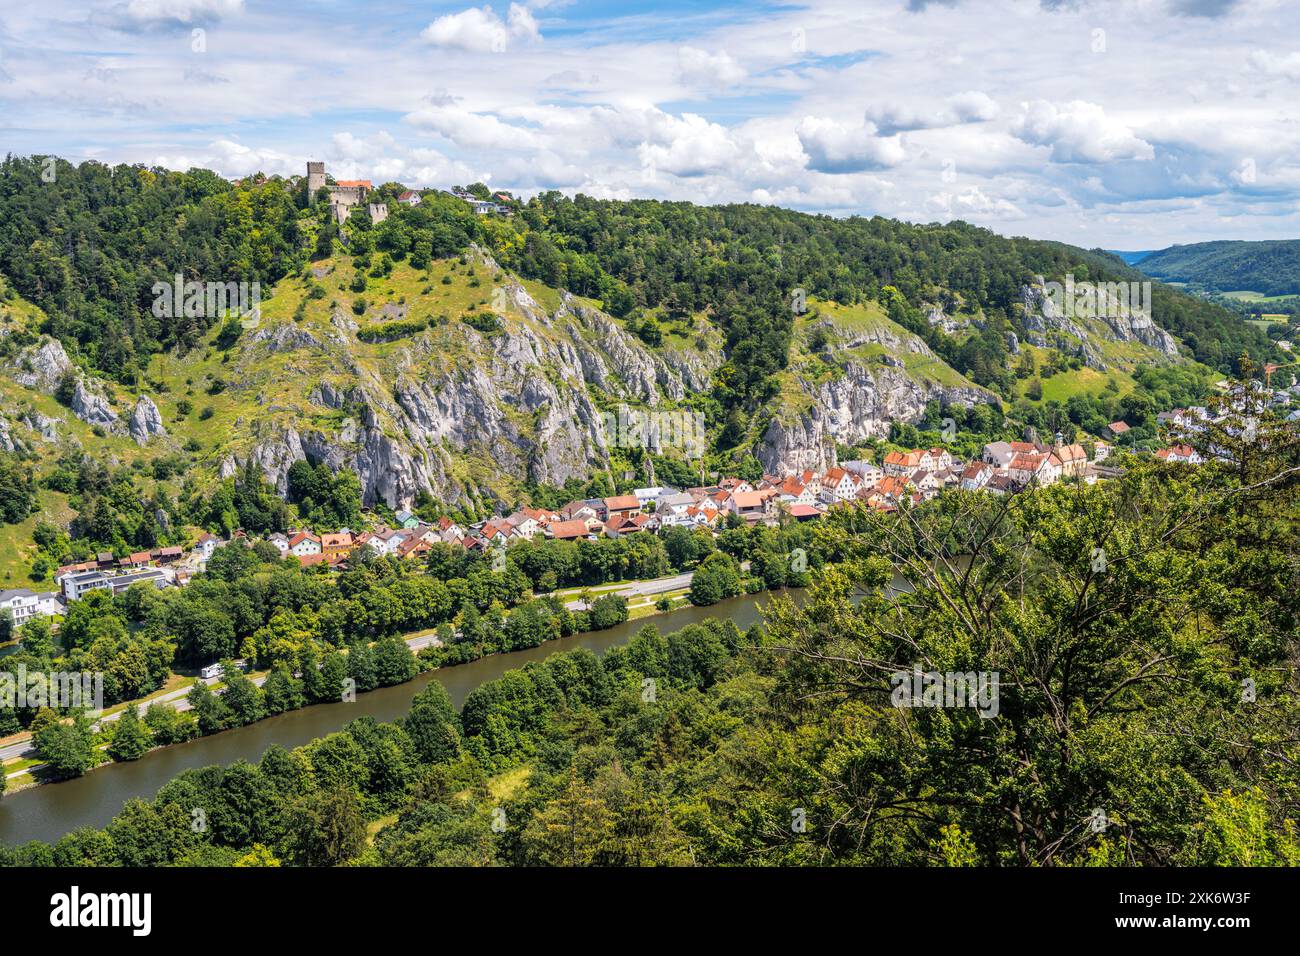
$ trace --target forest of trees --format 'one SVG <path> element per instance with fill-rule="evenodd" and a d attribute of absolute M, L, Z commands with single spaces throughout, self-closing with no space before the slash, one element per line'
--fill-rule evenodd
<path fill-rule="evenodd" d="M 1268 296 L 1300 294 L 1300 240 L 1268 240 L 1252 241 L 1224 240 L 1175 246 L 1155 252 L 1141 260 L 1136 267 L 1147 274 L 1162 280 L 1184 282 L 1215 291 L 1252 291 Z"/>
<path fill-rule="evenodd" d="M 390 263 L 404 259 L 419 267 L 480 242 L 505 266 L 551 285 L 598 299 L 648 342 L 659 342 L 665 325 L 690 333 L 690 317 L 702 313 L 724 334 L 727 357 L 710 392 L 713 425 L 732 417 L 731 436 L 776 393 L 773 375 L 787 364 L 793 331 L 795 293 L 842 303 L 881 302 L 892 318 L 923 337 L 946 361 L 982 384 L 995 385 L 1009 364 L 1005 332 L 1016 331 L 1021 288 L 1038 276 L 1115 281 L 1143 278 L 1118 258 L 1057 243 L 1003 237 L 965 223 L 915 225 L 879 217 L 838 219 L 755 205 L 705 206 L 645 200 L 618 202 L 547 192 L 521 205 L 514 217 L 474 216 L 465 203 L 446 194 L 429 192 L 415 208 L 390 201 L 390 217 L 374 228 L 360 211 L 349 224 L 351 254 Z M 0 269 L 15 290 L 47 311 L 47 328 L 85 365 L 121 382 L 135 383 L 149 356 L 162 349 L 193 347 L 215 319 L 160 320 L 151 314 L 151 286 L 176 275 L 271 284 L 335 250 L 338 232 L 319 197 L 308 197 L 303 180 L 255 177 L 233 185 L 202 169 L 183 173 L 138 167 L 56 163 L 54 182 L 44 182 L 42 158 L 8 158 L 0 169 Z M 1180 337 L 1193 357 L 1226 373 L 1243 351 L 1267 359 L 1275 349 L 1262 332 L 1215 305 L 1160 285 L 1153 293 L 1155 322 Z M 931 327 L 923 318 L 923 305 L 961 305 L 985 312 L 985 331 L 961 344 Z M 378 188 L 375 199 L 393 199 L 401 185 L 392 182 Z"/>
<path fill-rule="evenodd" d="M 813 570 L 826 559 L 811 527 L 795 524 L 780 528 L 737 526 L 724 531 L 716 544 L 709 533 L 677 527 L 664 534 L 570 542 L 538 540 L 511 545 L 504 570 L 494 570 L 492 556 L 447 544 L 434 545 L 423 568 L 393 557 L 371 558 L 362 553 L 345 572 L 333 573 L 284 560 L 273 544 L 231 545 L 216 551 L 206 571 L 185 588 L 161 590 L 140 584 L 117 596 L 98 590 L 71 604 L 57 636 L 43 617 L 19 627 L 22 647 L 0 661 L 0 673 L 103 672 L 105 704 L 137 699 L 161 687 L 176 666 L 193 666 L 240 657 L 287 685 L 300 685 L 330 656 L 346 649 L 346 672 L 363 691 L 380 685 L 367 668 L 375 641 L 405 648 L 398 635 L 438 627 L 443 644 L 421 651 L 422 669 L 468 662 L 488 654 L 524 649 L 579 632 L 609 628 L 628 619 L 627 602 L 618 594 L 590 597 L 588 607 L 573 612 L 550 593 L 561 587 L 592 587 L 612 581 L 652 578 L 701 566 L 706 570 L 691 598 L 704 605 L 741 593 L 808 583 L 808 571 L 791 571 L 788 556 L 799 547 Z M 38 725 L 41 716 L 38 708 L 0 708 L 0 736 Z M 260 704 L 247 713 L 216 722 L 207 733 L 266 715 Z M 318 701 L 320 694 L 284 689 L 287 701 Z M 705 587 L 719 567 L 726 569 L 716 586 Z M 741 577 L 740 562 L 752 562 L 752 575 Z"/>
<path fill-rule="evenodd" d="M 813 532 L 823 563 L 804 601 L 779 598 L 747 634 L 717 619 L 664 636 L 651 624 L 601 658 L 584 651 L 555 655 L 478 687 L 457 714 L 436 681 L 419 693 L 406 717 L 389 726 L 364 717 L 293 752 L 274 746 L 257 762 L 185 771 L 150 801 L 132 800 L 108 826 L 0 851 L 4 862 L 22 865 L 923 865 L 1300 865 L 1299 691 L 1294 665 L 1300 628 L 1296 510 L 1300 487 L 1300 440 L 1291 426 L 1259 416 L 1247 398 L 1237 415 L 1197 439 L 1225 459 L 1199 468 L 1148 461 L 1098 485 L 1056 485 L 1005 498 L 959 492 L 895 513 L 845 510 Z M 894 675 L 917 672 L 993 675 L 997 713 L 896 698 Z M 755 542 L 737 535 L 704 563 L 752 552 Z M 134 731 L 122 733 L 121 749 L 132 754 Z"/>

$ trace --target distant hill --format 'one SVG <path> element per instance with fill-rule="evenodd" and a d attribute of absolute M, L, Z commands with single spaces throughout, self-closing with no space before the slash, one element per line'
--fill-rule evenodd
<path fill-rule="evenodd" d="M 1175 246 L 1152 253 L 1137 261 L 1141 270 L 1154 278 L 1194 284 L 1216 292 L 1253 291 L 1268 296 L 1300 293 L 1300 240 L 1272 240 L 1268 241 L 1217 241 Z"/>
<path fill-rule="evenodd" d="M 1118 258 L 1128 265 L 1135 265 L 1154 254 L 1157 250 L 1128 251 L 1116 250 L 1103 250 Z"/>

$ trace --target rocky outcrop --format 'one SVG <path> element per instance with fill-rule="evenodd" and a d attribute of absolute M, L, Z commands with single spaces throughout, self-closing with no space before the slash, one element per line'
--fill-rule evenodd
<path fill-rule="evenodd" d="M 926 318 L 929 325 L 938 328 L 946 334 L 955 334 L 970 325 L 970 321 L 949 316 L 941 304 L 927 306 Z"/>
<path fill-rule="evenodd" d="M 58 426 L 63 423 L 62 419 L 49 417 L 33 409 L 29 409 L 22 417 L 22 422 L 39 435 L 44 441 L 51 442 L 59 440 Z"/>
<path fill-rule="evenodd" d="M 35 346 L 31 346 L 19 353 L 13 364 L 12 379 L 20 385 L 47 393 L 53 393 L 63 378 L 73 367 L 60 341 L 50 338 Z"/>
<path fill-rule="evenodd" d="M 1155 325 L 1150 316 L 1135 311 L 1113 316 L 1104 316 L 1103 319 L 1121 341 L 1137 341 L 1149 347 L 1156 349 L 1169 356 L 1179 355 L 1177 341 L 1171 334 Z"/>
<path fill-rule="evenodd" d="M 76 416 L 92 426 L 100 426 L 108 430 L 115 430 L 119 424 L 118 416 L 109 403 L 108 399 L 93 385 L 88 386 L 85 379 L 79 379 L 76 384 L 70 407 Z"/>
<path fill-rule="evenodd" d="M 1107 368 L 1095 341 L 1099 337 L 1125 342 L 1136 342 L 1174 358 L 1179 354 L 1177 340 L 1166 331 L 1157 326 L 1150 315 L 1138 309 L 1133 309 L 1124 301 L 1107 300 L 1103 295 L 1092 301 L 1082 296 L 1084 304 L 1091 310 L 1073 315 L 1064 314 L 1052 297 L 1046 295 L 1044 287 L 1039 285 L 1024 285 L 1021 289 L 1020 315 L 1026 334 L 1026 341 L 1038 347 L 1055 348 L 1079 357 L 1090 367 L 1104 372 Z"/>
<path fill-rule="evenodd" d="M 280 323 L 273 326 L 260 328 L 248 334 L 246 338 L 250 344 L 265 343 L 271 353 L 281 353 L 310 348 L 315 349 L 322 349 L 322 344 L 311 332 L 288 323 Z"/>
<path fill-rule="evenodd" d="M 29 407 L 12 421 L 0 415 L 0 451 L 15 452 L 32 450 L 33 442 L 53 442 L 58 440 L 58 426 L 62 420 L 49 417 Z M 29 428 L 32 434 L 28 437 L 19 437 L 15 430 L 22 427 Z"/>
<path fill-rule="evenodd" d="M 140 395 L 129 419 L 128 428 L 130 437 L 140 446 L 146 445 L 151 438 L 158 435 L 167 435 L 157 406 L 149 397 Z"/>
<path fill-rule="evenodd" d="M 273 407 L 254 427 L 253 441 L 224 459 L 222 473 L 229 476 L 251 460 L 281 492 L 286 491 L 288 468 L 299 459 L 357 472 L 366 503 L 383 502 L 394 508 L 409 506 L 422 489 L 453 503 L 479 494 L 457 475 L 456 460 L 471 454 L 505 476 L 558 485 L 571 478 L 586 479 L 608 461 L 601 414 L 589 386 L 610 398 L 659 408 L 708 385 L 721 357 L 696 348 L 690 356 L 649 348 L 614 319 L 567 294 L 550 315 L 517 282 L 503 286 L 510 308 L 500 329 L 488 335 L 463 324 L 453 325 L 459 356 L 452 362 L 445 355 L 448 329 L 434 328 L 415 334 L 388 352 L 380 368 L 357 360 L 356 330 L 334 324 L 348 344 L 338 349 L 321 342 L 331 369 L 303 391 L 305 400 L 318 409 L 349 414 L 337 427 L 303 428 L 307 415 L 277 416 Z M 272 324 L 241 340 L 241 373 L 250 388 L 261 356 L 302 341 Z"/>
<path fill-rule="evenodd" d="M 805 469 L 823 470 L 836 464 L 836 445 L 888 437 L 891 422 L 917 423 L 924 418 L 926 403 L 937 399 L 941 404 L 967 407 L 979 403 L 997 403 L 996 395 L 975 387 L 944 386 L 907 375 L 906 371 L 887 365 L 869 366 L 850 361 L 843 368 L 843 375 L 817 386 L 805 380 L 799 383 L 812 397 L 811 406 L 795 416 L 778 416 L 770 422 L 755 452 L 765 471 L 778 475 Z"/>

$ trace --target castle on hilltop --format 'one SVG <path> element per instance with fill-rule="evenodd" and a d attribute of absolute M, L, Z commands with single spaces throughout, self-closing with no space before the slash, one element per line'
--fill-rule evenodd
<path fill-rule="evenodd" d="M 326 188 L 329 192 L 331 214 L 340 225 L 346 221 L 353 208 L 366 202 L 368 195 L 374 190 L 371 180 L 337 180 L 332 184 L 327 183 L 324 162 L 310 161 L 307 164 L 307 184 L 309 197 L 314 197 L 321 188 Z M 387 218 L 388 213 L 386 203 L 368 203 L 368 211 L 371 221 L 376 224 Z"/>

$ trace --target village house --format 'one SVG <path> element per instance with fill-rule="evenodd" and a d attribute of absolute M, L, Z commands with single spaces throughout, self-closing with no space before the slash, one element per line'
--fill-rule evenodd
<path fill-rule="evenodd" d="M 1007 474 L 1015 483 L 1022 487 L 1028 486 L 1031 482 L 1037 485 L 1044 486 L 1055 483 L 1059 479 L 1061 472 L 1060 461 L 1052 454 L 1018 452 L 1007 467 Z"/>
<path fill-rule="evenodd" d="M 1017 482 L 1009 474 L 1003 473 L 995 473 L 986 484 L 984 490 L 989 493 L 997 495 L 1014 494 L 1019 488 Z"/>
<path fill-rule="evenodd" d="M 940 448 L 932 448 L 922 452 L 919 467 L 925 469 L 933 471 L 951 469 L 953 465 L 952 455 L 947 450 Z"/>
<path fill-rule="evenodd" d="M 400 558 L 424 558 L 432 548 L 431 544 L 422 537 L 411 537 L 402 542 L 397 548 L 396 555 Z"/>
<path fill-rule="evenodd" d="M 820 500 L 822 489 L 822 476 L 813 470 L 806 470 L 798 476 L 799 481 L 805 486 L 813 497 L 814 501 Z"/>
<path fill-rule="evenodd" d="M 1011 447 L 1011 443 L 1003 440 L 984 444 L 982 456 L 982 460 L 995 468 L 1002 469 L 1007 468 L 1015 454 Z"/>
<path fill-rule="evenodd" d="M 706 500 L 688 509 L 686 514 L 689 524 L 694 527 L 711 527 L 716 524 L 721 515 L 721 510 L 714 505 L 712 501 Z"/>
<path fill-rule="evenodd" d="M 648 516 L 641 514 L 629 516 L 619 514 L 604 525 L 604 532 L 612 537 L 641 532 L 645 527 Z"/>
<path fill-rule="evenodd" d="M 63 566 L 56 569 L 54 576 L 55 583 L 61 586 L 63 578 L 73 574 L 77 574 L 96 569 L 96 562 L 92 561 L 87 561 Z"/>
<path fill-rule="evenodd" d="M 576 500 L 568 503 L 560 508 L 559 515 L 562 520 L 588 519 L 600 517 L 600 510 L 603 506 L 603 502 L 599 498 L 589 500 Z"/>
<path fill-rule="evenodd" d="M 696 503 L 696 497 L 686 492 L 677 492 L 661 496 L 657 502 L 656 511 L 664 520 L 670 517 L 684 515 L 687 509 Z"/>
<path fill-rule="evenodd" d="M 909 485 L 905 478 L 895 475 L 888 475 L 876 485 L 874 490 L 881 498 L 888 502 L 896 502 L 907 496 Z"/>
<path fill-rule="evenodd" d="M 925 453 L 921 450 L 916 449 L 906 452 L 890 452 L 884 457 L 883 470 L 885 475 L 899 477 L 909 475 L 921 466 L 922 458 Z"/>
<path fill-rule="evenodd" d="M 288 543 L 290 553 L 299 558 L 315 554 L 321 554 L 323 550 L 320 538 L 308 531 L 299 531 L 291 536 Z"/>
<path fill-rule="evenodd" d="M 793 476 L 786 479 L 778 488 L 779 499 L 789 505 L 814 506 L 819 500 L 819 496 L 814 491 L 812 486 L 804 484 L 799 478 Z"/>
<path fill-rule="evenodd" d="M 598 529 L 602 526 L 594 516 L 590 518 L 578 518 L 553 522 L 545 530 L 546 537 L 555 540 L 566 540 L 595 539 L 597 531 L 592 528 Z"/>
<path fill-rule="evenodd" d="M 518 537 L 514 528 L 504 518 L 493 518 L 483 523 L 477 533 L 490 545 L 495 545 L 499 542 L 507 543 L 512 539 Z"/>
<path fill-rule="evenodd" d="M 50 592 L 35 592 L 28 589 L 14 589 L 0 590 L 0 608 L 9 610 L 14 627 L 20 627 L 29 621 L 39 617 L 63 614 L 65 609 L 57 594 Z"/>
<path fill-rule="evenodd" d="M 822 481 L 822 499 L 832 502 L 845 502 L 853 499 L 859 486 L 859 479 L 853 474 L 839 467 L 827 470 Z"/>
<path fill-rule="evenodd" d="M 970 491 L 977 491 L 983 489 L 995 473 L 994 467 L 986 461 L 973 462 L 966 467 L 961 475 L 960 485 L 963 490 Z"/>
<path fill-rule="evenodd" d="M 327 556 L 339 554 L 346 554 L 350 552 L 354 544 L 353 535 L 349 532 L 321 534 L 320 539 L 321 553 Z"/>
<path fill-rule="evenodd" d="M 1082 444 L 1058 445 L 1053 446 L 1052 453 L 1060 463 L 1062 477 L 1081 477 L 1088 466 L 1088 459 Z"/>
<path fill-rule="evenodd" d="M 840 467 L 857 476 L 862 486 L 867 487 L 874 486 L 884 475 L 883 470 L 871 461 L 865 460 L 842 461 Z"/>
<path fill-rule="evenodd" d="M 1163 461 L 1174 463 L 1200 464 L 1204 461 L 1202 457 L 1191 445 L 1181 444 L 1158 450 L 1155 454 L 1156 458 Z"/>
<path fill-rule="evenodd" d="M 218 539 L 213 535 L 205 531 L 197 540 L 193 550 L 194 553 L 205 563 L 210 560 L 216 549 L 219 543 Z"/>
<path fill-rule="evenodd" d="M 926 499 L 935 498 L 941 489 L 942 485 L 935 472 L 924 469 L 917 469 L 907 480 L 910 485 Z"/>
<path fill-rule="evenodd" d="M 643 508 L 646 504 L 657 505 L 658 500 L 663 496 L 675 493 L 676 489 L 666 487 L 635 488 L 633 494 Z"/>
<path fill-rule="evenodd" d="M 766 504 L 767 500 L 763 492 L 755 491 L 741 491 L 732 494 L 727 501 L 728 511 L 750 521 L 760 520 L 766 516 L 767 510 Z"/>
<path fill-rule="evenodd" d="M 818 519 L 824 516 L 825 512 L 821 509 L 811 504 L 797 503 L 790 506 L 789 511 L 792 518 L 799 522 Z"/>
<path fill-rule="evenodd" d="M 738 492 L 742 493 L 754 491 L 754 487 L 750 482 L 734 477 L 728 477 L 722 479 L 718 484 L 719 490 L 725 491 L 733 494 Z"/>
<path fill-rule="evenodd" d="M 621 495 L 603 498 L 603 517 L 606 522 L 619 515 L 630 517 L 640 512 L 642 505 L 636 495 Z"/>
<path fill-rule="evenodd" d="M 534 512 L 530 509 L 522 509 L 510 515 L 505 519 L 505 523 L 513 530 L 514 536 L 531 540 L 535 536 L 543 531 L 546 516 L 543 512 Z"/>
<path fill-rule="evenodd" d="M 439 535 L 444 541 L 448 535 L 456 537 L 457 539 L 465 537 L 465 531 L 459 524 L 444 516 L 440 518 L 437 524 Z"/>
<path fill-rule="evenodd" d="M 159 588 L 168 586 L 171 582 L 170 572 L 157 568 L 147 568 L 113 576 L 100 571 L 90 571 L 64 577 L 61 583 L 64 598 L 69 602 L 79 600 L 92 590 L 106 589 L 115 595 L 122 593 L 134 584 L 143 583 L 151 584 Z"/>

